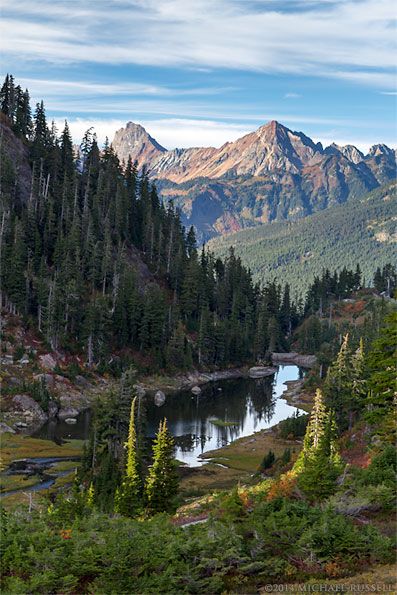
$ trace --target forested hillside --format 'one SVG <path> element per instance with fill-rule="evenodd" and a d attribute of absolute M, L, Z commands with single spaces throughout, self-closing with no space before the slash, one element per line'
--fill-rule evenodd
<path fill-rule="evenodd" d="M 43 102 L 37 104 L 32 119 L 28 91 L 23 91 L 8 74 L 0 92 L 2 114 L 1 129 L 1 287 L 2 301 L 8 312 L 20 314 L 40 331 L 52 350 L 65 349 L 72 353 L 82 353 L 89 368 L 95 366 L 102 371 L 133 362 L 146 366 L 152 371 L 159 368 L 180 369 L 198 365 L 225 365 L 259 357 L 272 350 L 282 348 L 282 334 L 296 318 L 288 290 L 284 292 L 273 284 L 262 290 L 255 285 L 248 270 L 232 252 L 224 260 L 216 259 L 204 248 L 198 253 L 193 227 L 187 233 L 172 202 L 164 205 L 144 169 L 139 172 L 133 163 L 121 164 L 109 144 L 100 151 L 94 131 L 87 130 L 76 156 L 67 122 L 61 134 L 47 121 Z"/>
<path fill-rule="evenodd" d="M 224 257 L 232 246 L 244 265 L 249 266 L 255 280 L 264 283 L 271 279 L 275 279 L 281 282 L 285 279 L 300 292 L 305 293 L 313 279 L 325 268 L 332 270 L 345 267 L 354 269 L 358 263 L 361 268 L 363 277 L 367 284 L 371 283 L 376 268 L 397 260 L 397 224 L 396 220 L 397 204 L 396 184 L 394 182 L 371 192 L 365 197 L 352 203 L 343 204 L 294 222 L 277 222 L 242 231 L 212 240 L 207 244 L 216 256 Z"/>

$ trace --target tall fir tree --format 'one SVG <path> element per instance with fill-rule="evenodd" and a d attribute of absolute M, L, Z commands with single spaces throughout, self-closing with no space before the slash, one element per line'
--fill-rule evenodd
<path fill-rule="evenodd" d="M 297 475 L 298 485 L 310 500 L 321 499 L 331 494 L 336 488 L 336 480 L 341 471 L 342 465 L 341 459 L 336 445 L 337 433 L 334 413 L 326 407 L 321 391 L 318 388 L 304 439 L 302 450 L 294 466 L 294 471 Z"/>
<path fill-rule="evenodd" d="M 125 444 L 126 456 L 125 468 L 121 485 L 116 491 L 115 500 L 115 511 L 125 516 L 132 517 L 136 516 L 141 511 L 142 502 L 141 481 L 139 473 L 139 466 L 137 454 L 137 447 L 135 421 L 135 410 L 137 398 L 135 396 L 131 403 L 128 438 Z"/>
<path fill-rule="evenodd" d="M 174 456 L 174 441 L 167 428 L 166 418 L 160 423 L 153 447 L 153 463 L 149 469 L 149 473 L 145 485 L 145 496 L 147 508 L 150 513 L 167 512 L 173 512 L 175 509 L 175 501 L 178 490 L 178 478 Z"/>

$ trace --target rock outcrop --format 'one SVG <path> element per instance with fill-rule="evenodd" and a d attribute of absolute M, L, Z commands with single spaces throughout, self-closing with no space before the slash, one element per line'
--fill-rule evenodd
<path fill-rule="evenodd" d="M 306 368 L 311 368 L 315 366 L 317 360 L 315 355 L 309 355 L 301 354 L 294 352 L 288 353 L 272 353 L 272 362 L 275 364 L 287 364 L 294 365 Z"/>
<path fill-rule="evenodd" d="M 254 366 L 249 369 L 249 375 L 250 377 L 255 379 L 273 375 L 277 372 L 277 368 L 273 367 L 259 366 Z"/>
<path fill-rule="evenodd" d="M 38 403 L 28 395 L 24 394 L 17 394 L 12 398 L 12 402 L 15 410 L 21 412 L 25 419 L 26 423 L 31 422 L 44 422 L 48 417 L 47 415 Z"/>

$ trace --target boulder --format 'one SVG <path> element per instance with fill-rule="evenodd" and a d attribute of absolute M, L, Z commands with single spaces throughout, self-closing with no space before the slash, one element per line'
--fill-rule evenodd
<path fill-rule="evenodd" d="M 76 375 L 74 382 L 77 386 L 88 389 L 92 388 L 92 384 L 84 377 L 81 375 Z"/>
<path fill-rule="evenodd" d="M 18 363 L 24 365 L 30 364 L 29 363 L 29 357 L 25 354 L 24 354 L 21 359 L 20 359 Z"/>
<path fill-rule="evenodd" d="M 77 419 L 73 418 L 67 418 L 64 420 L 66 424 L 72 425 L 77 423 Z"/>
<path fill-rule="evenodd" d="M 8 354 L 5 354 L 1 359 L 1 363 L 5 365 L 12 365 L 14 362 L 13 356 Z"/>
<path fill-rule="evenodd" d="M 16 431 L 5 423 L 4 422 L 0 422 L 0 434 L 6 433 L 10 433 L 14 434 L 15 432 Z"/>
<path fill-rule="evenodd" d="M 20 429 L 24 429 L 28 427 L 27 423 L 19 421 L 14 424 L 15 427 Z"/>
<path fill-rule="evenodd" d="M 19 395 L 15 395 L 12 400 L 13 404 L 17 410 L 22 412 L 24 416 L 35 420 L 45 421 L 47 419 L 47 415 L 36 401 L 29 396 L 25 394 L 21 394 Z"/>
<path fill-rule="evenodd" d="M 193 387 L 192 387 L 191 391 L 194 395 L 198 395 L 201 394 L 202 391 L 200 387 L 199 386 L 195 386 Z"/>
<path fill-rule="evenodd" d="M 79 411 L 72 407 L 68 407 L 70 408 L 63 408 L 59 410 L 58 414 L 58 418 L 61 419 L 65 420 L 68 418 L 74 418 L 78 416 L 79 415 Z"/>
<path fill-rule="evenodd" d="M 275 364 L 288 364 L 295 365 L 307 368 L 311 368 L 315 366 L 316 362 L 316 355 L 308 355 L 300 354 L 296 352 L 291 352 L 289 353 L 272 353 L 272 362 Z"/>
<path fill-rule="evenodd" d="M 155 405 L 159 407 L 163 405 L 166 399 L 165 393 L 160 390 L 159 390 L 155 393 L 154 398 Z"/>
<path fill-rule="evenodd" d="M 56 360 L 54 358 L 51 354 L 47 353 L 49 354 L 40 355 L 39 357 L 39 361 L 42 368 L 50 371 L 54 370 L 57 364 Z"/>
<path fill-rule="evenodd" d="M 277 372 L 277 369 L 272 367 L 258 366 L 254 366 L 249 369 L 249 376 L 252 378 L 260 378 L 273 375 Z"/>

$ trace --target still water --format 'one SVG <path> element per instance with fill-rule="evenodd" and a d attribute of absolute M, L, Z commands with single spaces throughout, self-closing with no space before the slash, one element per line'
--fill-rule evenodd
<path fill-rule="evenodd" d="M 200 459 L 200 455 L 211 450 L 217 449 L 237 439 L 274 425 L 299 411 L 296 407 L 291 406 L 281 397 L 286 388 L 285 382 L 298 379 L 302 374 L 297 366 L 279 366 L 278 372 L 273 376 L 257 379 L 240 378 L 208 383 L 202 386 L 202 393 L 198 396 L 193 395 L 190 390 L 181 391 L 167 396 L 165 403 L 159 408 L 154 403 L 153 396 L 147 396 L 147 437 L 154 437 L 160 421 L 166 416 L 169 429 L 175 438 L 176 450 L 176 459 L 190 466 L 198 466 L 206 462 Z M 57 441 L 74 438 L 88 439 L 90 424 L 90 411 L 86 411 L 79 415 L 75 425 L 68 425 L 64 421 L 54 420 L 48 421 L 35 435 Z M 221 427 L 214 424 L 215 419 L 232 425 Z"/>
<path fill-rule="evenodd" d="M 160 422 L 165 416 L 170 431 L 175 438 L 177 459 L 190 466 L 198 466 L 206 462 L 200 459 L 200 455 L 211 450 L 218 449 L 235 440 L 252 434 L 257 431 L 270 427 L 300 410 L 290 405 L 280 396 L 286 389 L 285 381 L 296 380 L 301 376 L 298 366 L 280 366 L 276 375 L 255 380 L 243 378 L 209 383 L 201 387 L 203 392 L 198 396 L 192 395 L 191 390 L 181 391 L 176 394 L 168 396 L 163 406 L 157 408 L 151 399 L 147 406 L 148 418 L 148 436 L 154 436 Z M 234 424 L 223 427 L 215 425 L 211 420 L 217 420 Z"/>

